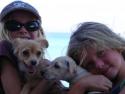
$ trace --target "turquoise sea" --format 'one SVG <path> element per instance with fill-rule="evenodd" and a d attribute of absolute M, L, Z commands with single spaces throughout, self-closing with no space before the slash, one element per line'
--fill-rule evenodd
<path fill-rule="evenodd" d="M 61 32 L 49 32 L 45 33 L 46 35 L 46 37 L 49 42 L 49 47 L 47 48 L 46 57 L 51 60 L 52 60 L 57 57 L 59 56 L 66 55 L 67 48 L 69 41 L 69 40 L 71 33 Z"/>

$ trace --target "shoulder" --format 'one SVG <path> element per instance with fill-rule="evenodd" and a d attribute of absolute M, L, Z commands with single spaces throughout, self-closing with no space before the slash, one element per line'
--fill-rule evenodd
<path fill-rule="evenodd" d="M 7 48 L 5 49 L 9 48 L 7 49 L 12 48 L 12 44 L 8 41 L 7 40 L 3 40 L 1 41 L 0 42 L 0 48 L 3 48 L 1 49 L 0 50 Z"/>
<path fill-rule="evenodd" d="M 0 42 L 0 57 L 3 56 L 10 56 L 13 52 L 12 44 L 8 41 L 7 40 L 3 40 L 1 41 Z"/>
<path fill-rule="evenodd" d="M 117 85 L 112 89 L 111 94 L 120 94 L 118 93 L 122 94 L 125 94 L 125 81 L 124 79 L 122 82 Z M 123 92 L 124 92 L 124 93 L 120 93 Z"/>

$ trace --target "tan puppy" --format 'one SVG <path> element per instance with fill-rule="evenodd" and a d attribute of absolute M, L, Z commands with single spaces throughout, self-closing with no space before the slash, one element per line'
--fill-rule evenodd
<path fill-rule="evenodd" d="M 69 57 L 67 56 L 62 56 L 60 57 L 59 57 L 52 61 L 50 66 L 45 69 L 44 72 L 44 77 L 48 79 L 52 79 L 63 80 L 67 81 L 71 84 L 72 84 L 74 83 L 82 77 L 88 75 L 89 75 L 91 74 L 84 69 L 76 65 L 75 61 Z"/>
<path fill-rule="evenodd" d="M 40 75 L 40 71 L 39 67 L 41 68 L 43 64 L 42 61 L 42 60 L 44 56 L 44 49 L 48 47 L 48 42 L 44 39 L 32 40 L 24 39 L 20 39 L 18 38 L 14 40 L 13 41 L 12 43 L 14 51 L 14 55 L 17 57 L 18 61 L 18 66 L 19 70 L 23 75 L 26 80 L 26 84 L 24 86 L 21 94 L 28 94 L 30 88 L 33 87 L 36 82 L 38 82 L 37 78 L 38 78 L 42 77 Z"/>
<path fill-rule="evenodd" d="M 70 86 L 76 82 L 82 77 L 89 75 L 93 75 L 91 74 L 84 69 L 79 66 L 76 65 L 75 61 L 71 58 L 67 56 L 62 56 L 60 57 L 59 57 L 52 61 L 50 66 L 45 69 L 43 74 L 46 79 L 51 80 L 64 80 L 69 82 L 70 84 Z M 108 93 L 104 93 L 96 91 L 90 91 L 92 92 L 88 92 L 88 94 L 106 94 Z"/>

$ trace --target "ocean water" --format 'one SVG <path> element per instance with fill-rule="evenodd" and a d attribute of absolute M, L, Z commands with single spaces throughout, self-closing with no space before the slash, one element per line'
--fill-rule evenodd
<path fill-rule="evenodd" d="M 49 47 L 48 47 L 46 52 L 45 55 L 46 53 L 46 58 L 50 60 L 53 60 L 57 57 L 66 55 L 66 53 L 69 41 L 71 34 L 72 33 L 68 33 L 64 32 L 66 33 L 62 32 L 49 32 L 45 33 L 46 35 L 46 37 L 49 43 Z M 61 82 L 65 87 L 69 87 L 69 83 L 65 81 L 61 80 Z"/>
<path fill-rule="evenodd" d="M 46 37 L 49 43 L 49 47 L 47 49 L 46 53 L 46 57 L 50 60 L 52 60 L 56 58 L 57 57 L 61 56 L 66 55 L 67 48 L 68 46 L 69 40 L 71 33 L 61 32 L 49 32 L 45 33 L 46 35 Z"/>

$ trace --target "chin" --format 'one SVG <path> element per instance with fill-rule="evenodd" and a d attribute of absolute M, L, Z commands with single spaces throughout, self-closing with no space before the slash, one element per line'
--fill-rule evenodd
<path fill-rule="evenodd" d="M 106 76 L 111 80 L 112 80 L 116 78 L 118 74 L 118 72 L 114 70 L 115 71 L 111 72 Z"/>

